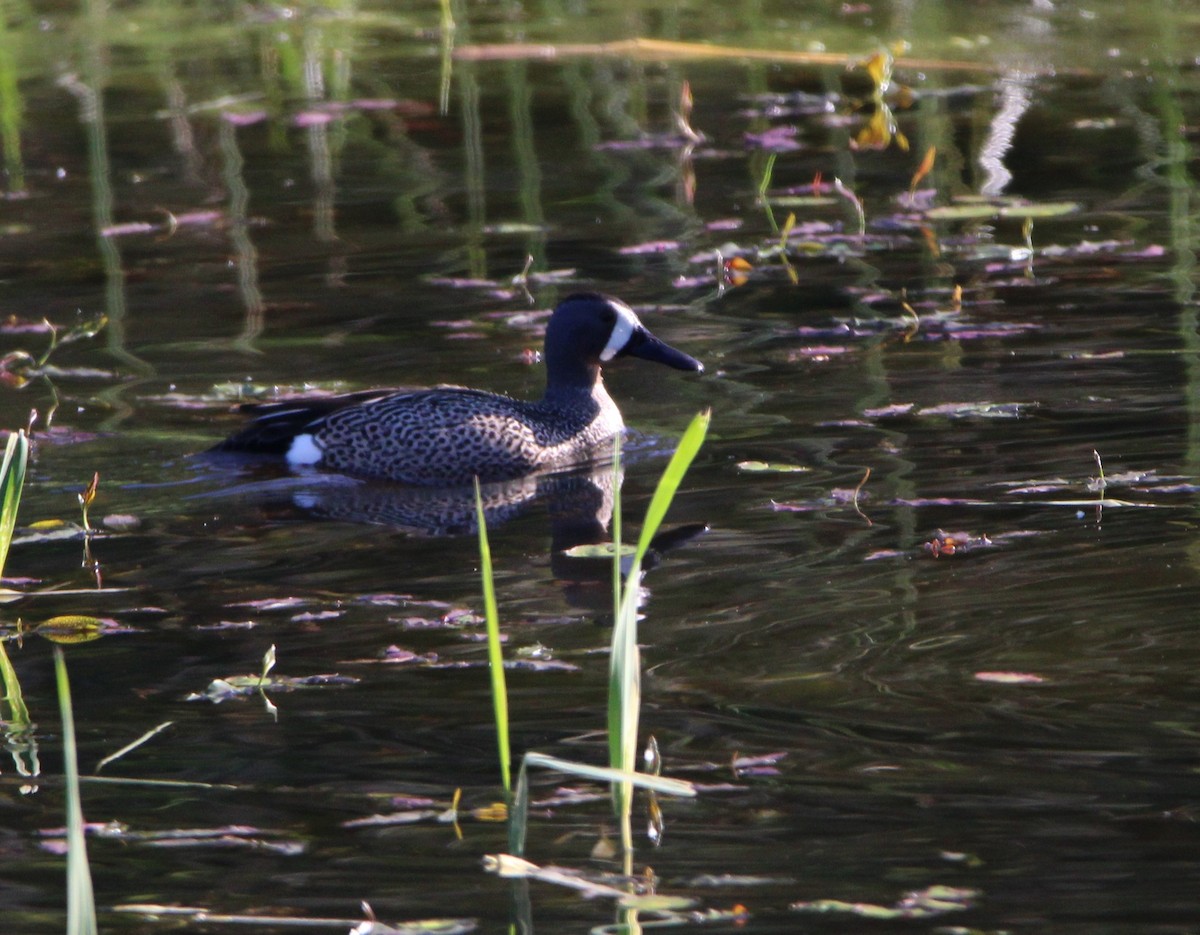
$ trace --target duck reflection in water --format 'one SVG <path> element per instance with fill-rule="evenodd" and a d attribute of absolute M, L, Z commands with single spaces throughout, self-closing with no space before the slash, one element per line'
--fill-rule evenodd
<path fill-rule="evenodd" d="M 610 522 L 624 472 L 613 470 L 611 445 L 607 443 L 590 464 L 480 485 L 484 518 L 491 531 L 535 509 L 545 508 L 550 524 L 550 567 L 570 604 L 598 613 L 611 611 L 611 558 L 577 554 L 577 547 L 611 542 Z M 271 520 L 324 520 L 381 525 L 409 535 L 421 537 L 474 536 L 478 529 L 474 487 L 433 488 L 310 472 L 291 473 L 277 465 L 248 464 L 244 483 L 222 489 L 220 496 L 246 498 Z M 699 522 L 661 531 L 653 541 L 643 569 L 653 568 L 664 553 L 687 542 L 708 528 Z"/>
<path fill-rule="evenodd" d="M 215 454 L 271 460 L 294 471 L 303 487 L 292 492 L 292 504 L 310 515 L 386 525 L 426 535 L 461 535 L 475 530 L 474 478 L 481 480 L 485 518 L 490 528 L 507 521 L 539 498 L 548 503 L 557 575 L 568 548 L 605 541 L 613 503 L 612 439 L 624 431 L 622 414 L 605 389 L 600 367 L 628 356 L 691 372 L 703 371 L 702 363 L 656 338 L 625 302 L 599 293 L 576 293 L 556 306 L 545 333 L 546 389 L 541 401 L 528 402 L 489 392 L 450 386 L 414 391 L 372 391 L 328 398 L 288 400 L 246 408 L 253 421 L 212 449 Z"/>

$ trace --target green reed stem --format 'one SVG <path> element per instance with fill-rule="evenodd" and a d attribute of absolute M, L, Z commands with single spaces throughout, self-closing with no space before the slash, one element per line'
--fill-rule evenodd
<path fill-rule="evenodd" d="M 480 558 L 482 587 L 484 603 L 491 688 L 497 735 L 498 751 L 503 785 L 507 799 L 511 799 L 511 758 L 509 734 L 508 700 L 501 645 L 499 618 L 495 593 L 492 559 L 484 514 L 479 480 L 475 478 L 474 487 Z"/>
<path fill-rule="evenodd" d="M 2 574 L 11 543 L 16 523 L 16 519 L 26 473 L 28 458 L 28 439 L 24 431 L 19 430 L 10 432 L 2 463 L 0 461 L 0 574 Z"/>
<path fill-rule="evenodd" d="M 637 632 L 637 615 L 642 563 L 681 482 L 703 442 L 711 419 L 711 412 L 706 410 L 695 417 L 682 437 L 657 486 L 648 508 L 617 612 L 611 644 L 608 713 L 610 767 L 631 774 L 636 766 L 640 705 L 640 655 Z M 632 802 L 633 784 L 626 779 L 613 785 L 614 808 L 620 822 L 626 874 L 632 871 Z"/>
<path fill-rule="evenodd" d="M 70 688 L 64 654 L 60 645 L 53 647 L 62 730 L 65 783 L 67 803 L 67 935 L 98 935 L 98 929 L 93 889 L 88 859 L 81 802 L 76 741 Z"/>

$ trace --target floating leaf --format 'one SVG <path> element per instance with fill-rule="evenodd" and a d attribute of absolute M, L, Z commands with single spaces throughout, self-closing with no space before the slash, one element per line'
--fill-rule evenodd
<path fill-rule="evenodd" d="M 1011 218 L 1039 219 L 1058 217 L 1074 213 L 1080 210 L 1081 206 L 1077 203 L 1069 202 L 1050 202 L 1038 204 L 1022 204 L 1002 206 L 999 210 L 1000 217 Z"/>
<path fill-rule="evenodd" d="M 921 919 L 970 908 L 977 894 L 976 890 L 938 885 L 934 885 L 921 890 L 908 893 L 897 903 L 891 907 L 867 903 L 854 903 L 831 899 L 825 899 L 794 903 L 789 908 L 799 911 L 848 914 L 866 918 L 883 919 Z"/>
<path fill-rule="evenodd" d="M 808 472 L 812 469 L 805 466 L 782 463 L 750 460 L 736 463 L 738 470 L 749 473 L 801 473 Z"/>
<path fill-rule="evenodd" d="M 694 905 L 696 901 L 685 897 L 650 893 L 638 895 L 629 895 L 619 900 L 619 905 L 626 909 L 635 909 L 650 912 L 669 912 L 685 910 Z"/>
<path fill-rule="evenodd" d="M 801 208 L 810 207 L 822 207 L 836 204 L 836 199 L 823 195 L 781 195 L 771 197 L 771 205 L 778 207 Z"/>
<path fill-rule="evenodd" d="M 996 217 L 999 213 L 999 207 L 989 203 L 957 203 L 957 204 L 933 207 L 925 212 L 926 217 L 935 220 L 978 220 Z"/>
<path fill-rule="evenodd" d="M 235 676 L 224 679 L 215 679 L 205 690 L 203 694 L 191 693 L 184 700 L 191 701 L 207 700 L 218 703 L 231 699 L 253 696 L 264 690 L 281 691 L 357 684 L 360 680 L 356 678 L 334 674 L 320 674 L 303 677 L 272 676 L 264 682 L 258 675 Z"/>
<path fill-rule="evenodd" d="M 53 617 L 33 628 L 33 632 L 48 640 L 62 645 L 81 643 L 95 640 L 116 626 L 115 621 L 83 615 L 64 615 Z"/>
<path fill-rule="evenodd" d="M 566 550 L 561 554 L 573 558 L 601 558 L 611 560 L 614 554 L 613 542 L 603 542 L 601 543 L 577 545 Z M 633 555 L 636 551 L 636 547 L 630 543 L 622 543 L 621 550 L 621 556 Z"/>
<path fill-rule="evenodd" d="M 1030 673 L 1006 671 L 982 671 L 974 673 L 975 680 L 1000 684 L 1042 684 L 1046 682 L 1046 678 Z"/>

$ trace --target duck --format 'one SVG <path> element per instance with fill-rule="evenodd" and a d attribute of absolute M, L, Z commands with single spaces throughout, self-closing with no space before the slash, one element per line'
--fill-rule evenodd
<path fill-rule="evenodd" d="M 456 386 L 441 386 L 415 391 L 373 390 L 317 399 L 286 399 L 242 408 L 255 418 L 212 451 L 281 458 L 293 469 L 318 469 L 361 478 L 424 486 L 447 487 L 512 480 L 536 472 L 585 464 L 625 429 L 621 412 L 604 387 L 601 368 L 627 356 L 685 371 L 702 373 L 703 363 L 653 336 L 626 302 L 598 292 L 577 292 L 566 297 L 553 309 L 544 335 L 545 392 L 539 401 L 526 401 L 491 392 Z"/>

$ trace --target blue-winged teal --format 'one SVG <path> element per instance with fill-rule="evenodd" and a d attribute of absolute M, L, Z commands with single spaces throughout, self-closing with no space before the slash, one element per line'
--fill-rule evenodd
<path fill-rule="evenodd" d="M 626 355 L 662 363 L 680 370 L 702 371 L 702 363 L 656 339 L 621 300 L 592 292 L 569 295 L 555 309 L 546 328 L 544 350 L 547 378 L 545 394 L 538 402 L 518 401 L 503 395 L 457 387 L 441 387 L 414 392 L 372 391 L 318 400 L 287 400 L 250 408 L 257 418 L 213 450 L 283 456 L 292 466 L 315 466 L 351 475 L 435 486 L 467 485 L 477 475 L 481 481 L 508 480 L 542 469 L 586 461 L 624 426 L 620 411 L 606 391 L 600 373 L 601 364 Z"/>

